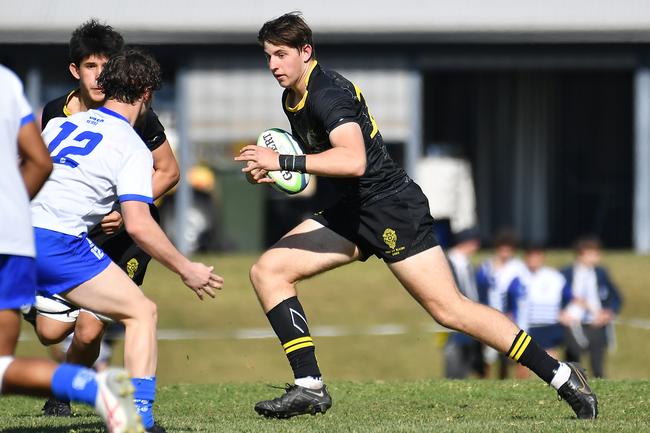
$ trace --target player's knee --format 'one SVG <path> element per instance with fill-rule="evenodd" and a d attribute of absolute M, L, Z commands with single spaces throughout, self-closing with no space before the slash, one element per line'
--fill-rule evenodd
<path fill-rule="evenodd" d="M 88 326 L 88 325 L 75 328 L 74 337 L 77 343 L 85 345 L 91 345 L 96 344 L 100 342 L 104 332 L 104 328 L 101 322 L 97 321 L 98 323 L 93 326 Z"/>
<path fill-rule="evenodd" d="M 279 274 L 272 264 L 270 260 L 259 259 L 250 269 L 249 276 L 252 284 L 257 291 L 263 290 L 274 280 L 278 279 Z"/>
<path fill-rule="evenodd" d="M 249 278 L 254 288 L 257 290 L 263 277 L 262 275 L 263 271 L 261 266 L 257 262 L 250 268 L 249 273 Z"/>
<path fill-rule="evenodd" d="M 447 328 L 458 330 L 459 326 L 459 321 L 458 323 L 457 317 L 449 312 L 443 311 L 436 311 L 433 315 L 434 319 L 441 325 Z"/>
<path fill-rule="evenodd" d="M 448 328 L 457 330 L 460 324 L 460 318 L 458 313 L 452 302 L 431 301 L 427 303 L 428 310 L 432 317 L 441 325 Z"/>
<path fill-rule="evenodd" d="M 37 337 L 40 343 L 46 346 L 57 344 L 61 342 L 66 338 L 69 333 L 63 333 L 58 329 L 54 329 L 46 327 L 36 327 L 36 333 Z"/>
<path fill-rule="evenodd" d="M 124 325 L 128 327 L 128 323 L 134 321 L 140 323 L 152 323 L 155 325 L 157 322 L 157 308 L 156 304 L 140 292 L 137 296 L 129 298 L 129 302 L 123 306 L 122 315 L 126 316 L 121 321 Z"/>
<path fill-rule="evenodd" d="M 139 309 L 139 313 L 140 319 L 147 322 L 147 323 L 151 323 L 155 325 L 157 322 L 157 306 L 154 302 L 147 298 L 141 302 Z"/>
<path fill-rule="evenodd" d="M 467 300 L 463 298 L 459 298 L 452 301 L 451 300 L 443 304 L 437 304 L 432 314 L 436 321 L 442 325 L 448 328 L 460 331 L 466 330 L 466 315 L 469 310 L 464 307 L 463 303 Z"/>

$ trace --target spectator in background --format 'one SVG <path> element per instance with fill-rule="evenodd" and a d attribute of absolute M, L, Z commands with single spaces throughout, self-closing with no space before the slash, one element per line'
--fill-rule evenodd
<path fill-rule="evenodd" d="M 541 348 L 547 351 L 553 357 L 557 356 L 557 350 L 564 341 L 564 329 L 560 321 L 562 310 L 571 300 L 571 291 L 563 275 L 558 271 L 544 265 L 545 259 L 545 253 L 543 247 L 536 245 L 532 245 L 526 248 L 524 259 L 527 271 L 514 279 L 507 289 L 507 312 L 511 315 L 518 326 L 527 331 L 529 335 L 537 341 Z M 516 378 L 528 378 L 528 371 L 517 366 Z"/>
<path fill-rule="evenodd" d="M 470 260 L 480 247 L 480 236 L 477 228 L 468 228 L 454 235 L 454 246 L 449 250 L 447 255 L 454 278 L 461 293 L 471 300 L 478 302 L 479 298 L 475 276 L 475 271 Z M 445 377 L 455 379 L 467 378 L 473 371 L 480 377 L 484 377 L 485 371 L 482 353 L 482 344 L 473 338 L 458 332 L 451 332 L 444 348 L 445 368 Z"/>
<path fill-rule="evenodd" d="M 477 226 L 476 201 L 471 166 L 468 160 L 456 154 L 453 147 L 449 146 L 430 144 L 427 148 L 427 154 L 416 163 L 414 179 L 420 186 L 428 201 L 431 214 L 435 218 L 434 228 L 439 244 L 444 248 L 450 247 L 451 233 L 458 233 L 464 230 Z"/>
<path fill-rule="evenodd" d="M 583 237 L 576 242 L 576 259 L 573 265 L 564 268 L 562 272 L 571 288 L 573 299 L 563 318 L 563 322 L 567 327 L 567 361 L 579 361 L 581 352 L 585 350 L 589 351 L 593 375 L 597 377 L 604 377 L 604 358 L 606 346 L 613 341 L 613 320 L 620 310 L 622 302 L 620 292 L 611 280 L 606 269 L 600 265 L 602 256 L 600 240 L 595 237 Z"/>
<path fill-rule="evenodd" d="M 527 272 L 525 264 L 515 256 L 517 245 L 517 236 L 513 230 L 505 228 L 500 230 L 496 235 L 493 241 L 494 254 L 480 265 L 476 275 L 478 293 L 481 302 L 501 312 L 506 312 L 506 298 L 508 286 L 518 276 Z M 506 356 L 489 347 L 485 346 L 484 351 L 484 360 L 486 364 L 486 370 L 499 359 L 499 365 L 498 376 L 501 380 L 507 378 L 510 362 Z"/>

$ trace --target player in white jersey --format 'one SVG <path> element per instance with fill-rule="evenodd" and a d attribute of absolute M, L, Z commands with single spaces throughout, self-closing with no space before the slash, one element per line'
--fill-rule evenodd
<path fill-rule="evenodd" d="M 564 341 L 564 329 L 560 322 L 562 310 L 571 300 L 571 290 L 564 277 L 559 271 L 544 264 L 545 260 L 544 250 L 541 246 L 531 245 L 526 248 L 524 260 L 526 267 L 525 271 L 519 274 L 510 284 L 507 291 L 507 312 L 511 315 L 518 326 L 527 331 L 529 335 L 536 339 L 541 348 L 545 350 L 552 356 L 557 356 L 557 349 Z M 517 378 L 525 378 L 529 376 L 526 369 L 517 368 Z"/>
<path fill-rule="evenodd" d="M 23 94 L 22 84 L 10 70 L 0 64 L 0 170 L 2 174 L 0 178 L 0 231 L 0 392 L 7 394 L 21 394 L 39 396 L 54 395 L 94 406 L 99 414 L 103 416 L 110 433 L 138 432 L 143 430 L 131 399 L 132 389 L 125 371 L 113 370 L 98 374 L 89 369 L 68 364 L 57 365 L 53 361 L 42 359 L 13 358 L 20 330 L 20 307 L 34 303 L 36 284 L 35 254 L 33 230 L 30 222 L 29 199 L 37 193 L 52 170 L 52 164 L 39 133 L 30 107 Z M 21 158 L 20 169 L 17 159 L 19 153 Z"/>
<path fill-rule="evenodd" d="M 482 298 L 487 305 L 501 312 L 505 312 L 507 289 L 513 279 L 525 270 L 525 264 L 515 255 L 517 246 L 517 236 L 511 229 L 501 229 L 495 236 L 493 242 L 494 254 L 481 263 L 476 273 L 477 287 Z M 488 369 L 496 364 L 497 376 L 501 379 L 508 378 L 508 368 L 511 363 L 505 355 L 488 346 L 485 346 L 483 355 Z"/>
<path fill-rule="evenodd" d="M 76 305 L 122 322 L 125 326 L 125 366 L 134 378 L 136 404 L 147 429 L 153 426 L 152 408 L 155 395 L 155 378 L 157 346 L 156 335 L 156 307 L 127 275 L 87 238 L 87 230 L 98 223 L 119 200 L 127 232 L 146 252 L 177 274 L 202 300 L 205 295 L 215 297 L 214 289 L 222 288 L 223 279 L 212 272 L 213 268 L 200 263 L 191 262 L 175 248 L 152 217 L 149 208 L 152 198 L 152 175 L 153 165 L 151 153 L 132 127 L 140 115 L 146 112 L 153 93 L 160 85 L 160 67 L 153 58 L 136 50 L 130 50 L 109 59 L 98 81 L 106 96 L 105 105 L 99 109 L 78 113 L 67 118 L 51 119 L 43 133 L 55 167 L 52 175 L 32 204 L 32 215 L 38 255 L 37 268 L 39 290 L 46 295 L 59 295 Z"/>

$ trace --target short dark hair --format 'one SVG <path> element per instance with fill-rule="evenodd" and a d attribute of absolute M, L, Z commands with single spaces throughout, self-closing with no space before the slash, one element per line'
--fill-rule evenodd
<path fill-rule="evenodd" d="M 502 247 L 506 246 L 515 249 L 518 244 L 518 238 L 516 233 L 513 229 L 509 228 L 501 228 L 496 234 L 493 240 L 493 245 L 495 248 Z"/>
<path fill-rule="evenodd" d="M 297 11 L 292 11 L 272 20 L 266 22 L 259 31 L 258 36 L 258 42 L 262 45 L 266 42 L 276 45 L 288 46 L 299 50 L 306 45 L 311 45 L 313 49 L 312 31 L 301 16 L 301 12 Z"/>
<path fill-rule="evenodd" d="M 575 250 L 576 254 L 580 254 L 586 250 L 602 250 L 602 244 L 600 240 L 597 236 L 593 235 L 586 235 L 588 236 L 583 236 L 577 239 L 575 243 Z"/>
<path fill-rule="evenodd" d="M 546 247 L 544 243 L 539 241 L 529 241 L 524 244 L 523 248 L 524 252 L 526 255 L 534 253 L 540 253 L 538 252 L 544 253 L 546 249 Z"/>
<path fill-rule="evenodd" d="M 124 45 L 123 37 L 109 25 L 102 24 L 93 18 L 76 28 L 72 34 L 69 45 L 69 51 L 70 61 L 78 66 L 86 58 L 92 55 L 98 55 L 105 56 L 109 58 L 118 53 L 123 49 Z"/>
<path fill-rule="evenodd" d="M 153 91 L 158 90 L 161 86 L 161 72 L 160 67 L 156 60 L 150 55 L 138 49 L 128 49 L 114 56 L 108 61 L 98 79 L 98 85 L 102 88 L 106 99 L 113 99 L 120 102 L 132 104 L 142 97 L 146 91 Z"/>

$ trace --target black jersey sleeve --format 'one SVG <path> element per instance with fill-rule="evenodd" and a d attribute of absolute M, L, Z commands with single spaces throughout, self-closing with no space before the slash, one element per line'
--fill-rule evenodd
<path fill-rule="evenodd" d="M 322 124 L 328 134 L 339 125 L 350 122 L 356 122 L 359 117 L 361 106 L 355 98 L 345 90 L 336 88 L 327 88 L 316 92 L 314 95 L 310 95 L 314 115 Z"/>
<path fill-rule="evenodd" d="M 135 130 L 145 143 L 151 152 L 153 151 L 162 145 L 166 141 L 166 136 L 164 128 L 155 112 L 150 107 L 145 114 L 136 124 L 134 128 Z"/>
<path fill-rule="evenodd" d="M 46 103 L 43 109 L 41 117 L 41 129 L 44 130 L 48 122 L 52 119 L 58 117 L 65 117 L 65 113 L 63 111 L 65 104 L 66 96 L 64 96 L 53 100 Z"/>

